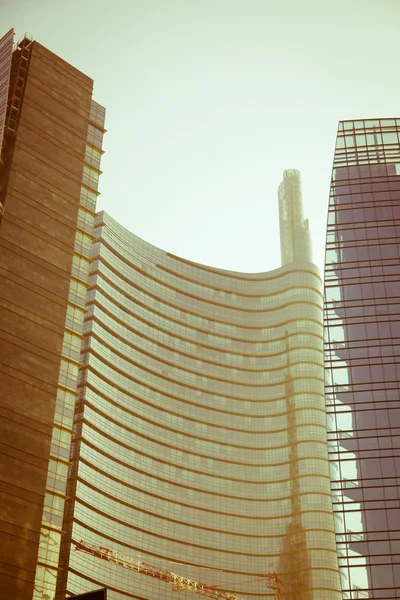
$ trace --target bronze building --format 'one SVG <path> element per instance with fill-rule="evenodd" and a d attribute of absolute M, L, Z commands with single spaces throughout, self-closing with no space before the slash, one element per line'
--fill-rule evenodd
<path fill-rule="evenodd" d="M 12 29 L 0 41 L 0 400 L 0 597 L 16 600 L 49 599 L 54 596 L 62 522 L 85 299 L 104 117 L 104 111 L 92 99 L 93 81 L 36 42 L 26 37 L 15 45 Z"/>
<path fill-rule="evenodd" d="M 268 576 L 278 583 L 280 597 L 301 600 L 339 600 L 341 595 L 330 490 L 324 397 L 321 279 L 311 257 L 308 223 L 303 218 L 299 172 L 286 170 L 279 191 L 282 266 L 270 272 L 253 274 L 232 272 L 197 264 L 162 251 L 135 236 L 103 212 L 96 217 L 77 398 L 70 476 L 68 484 L 57 598 L 107 586 L 110 600 L 174 598 L 173 588 L 164 582 L 74 550 L 79 540 L 128 555 L 153 566 L 224 590 L 248 600 L 275 596 L 267 584 Z"/>

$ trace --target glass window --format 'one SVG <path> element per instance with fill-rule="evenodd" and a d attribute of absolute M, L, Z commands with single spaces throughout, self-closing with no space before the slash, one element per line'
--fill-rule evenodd
<path fill-rule="evenodd" d="M 397 144 L 398 142 L 397 132 L 384 132 L 382 135 L 384 144 Z"/>
<path fill-rule="evenodd" d="M 344 137 L 339 137 L 337 138 L 336 147 L 337 149 L 341 149 L 345 147 L 345 141 Z"/>
<path fill-rule="evenodd" d="M 103 132 L 92 124 L 89 124 L 88 130 L 88 134 L 87 138 L 89 142 L 90 143 L 98 148 L 102 149 L 103 133 Z"/>

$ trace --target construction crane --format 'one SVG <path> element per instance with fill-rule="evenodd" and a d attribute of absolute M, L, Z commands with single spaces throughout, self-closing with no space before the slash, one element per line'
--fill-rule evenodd
<path fill-rule="evenodd" d="M 76 546 L 75 550 L 80 551 L 123 567 L 152 577 L 171 584 L 175 590 L 182 591 L 192 591 L 203 595 L 214 600 L 241 600 L 240 598 L 216 586 L 211 586 L 174 574 L 173 572 L 164 570 L 144 562 L 122 552 L 112 550 L 106 547 L 94 545 L 82 540 Z M 266 580 L 267 587 L 275 591 L 276 600 L 281 600 L 282 596 L 281 591 L 281 579 L 274 573 L 263 575 L 261 577 Z"/>
<path fill-rule="evenodd" d="M 266 580 L 266 584 L 268 588 L 274 590 L 275 592 L 276 600 L 282 600 L 282 581 L 279 576 L 275 573 L 267 573 L 269 574 L 261 575 L 261 578 Z"/>

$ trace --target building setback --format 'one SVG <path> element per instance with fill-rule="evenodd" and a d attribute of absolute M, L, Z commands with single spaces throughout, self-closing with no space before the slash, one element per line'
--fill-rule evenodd
<path fill-rule="evenodd" d="M 0 564 L 1 596 L 20 600 L 49 599 L 54 597 L 62 523 L 83 318 L 98 173 L 98 148 L 105 112 L 92 101 L 92 81 L 38 43 L 26 38 L 14 46 L 12 29 L 0 41 L 0 342 Z"/>
<path fill-rule="evenodd" d="M 281 578 L 283 598 L 340 600 L 341 596 L 330 490 L 324 402 L 321 281 L 316 267 L 312 264 L 308 227 L 303 218 L 299 172 L 286 170 L 279 194 L 283 266 L 271 272 L 255 274 L 237 273 L 196 264 L 160 250 L 133 235 L 104 212 L 97 215 L 85 319 L 85 337 L 82 350 L 70 477 L 68 486 L 57 598 L 107 585 L 110 599 L 175 597 L 170 585 L 73 550 L 80 540 L 129 553 L 152 565 L 221 588 L 250 600 L 272 594 L 261 575 L 276 573 Z"/>
<path fill-rule="evenodd" d="M 399 258 L 400 216 L 400 119 L 343 121 L 339 124 L 330 194 L 325 270 L 325 318 L 326 394 L 330 459 L 337 543 L 342 579 L 344 598 L 376 598 L 391 600 L 400 597 L 400 410 L 399 397 L 400 365 L 400 265 Z"/>

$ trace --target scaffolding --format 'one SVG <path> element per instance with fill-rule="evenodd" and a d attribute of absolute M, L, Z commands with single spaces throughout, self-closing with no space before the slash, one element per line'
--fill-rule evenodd
<path fill-rule="evenodd" d="M 32 46 L 33 41 L 31 37 L 26 35 L 23 39 L 15 44 L 12 52 L 11 67 L 7 93 L 7 104 L 4 122 L 2 129 L 2 135 L 0 151 L 0 222 L 5 210 L 5 201 L 9 178 L 10 170 L 15 144 L 15 139 L 19 122 L 24 93 L 27 77 Z"/>
<path fill-rule="evenodd" d="M 5 126 L 5 134 L 15 135 L 17 129 L 26 81 L 32 44 L 33 42 L 32 38 L 26 35 L 23 39 L 16 44 L 13 55 L 13 62 L 10 83 L 10 94 L 8 102 L 7 114 Z"/>

